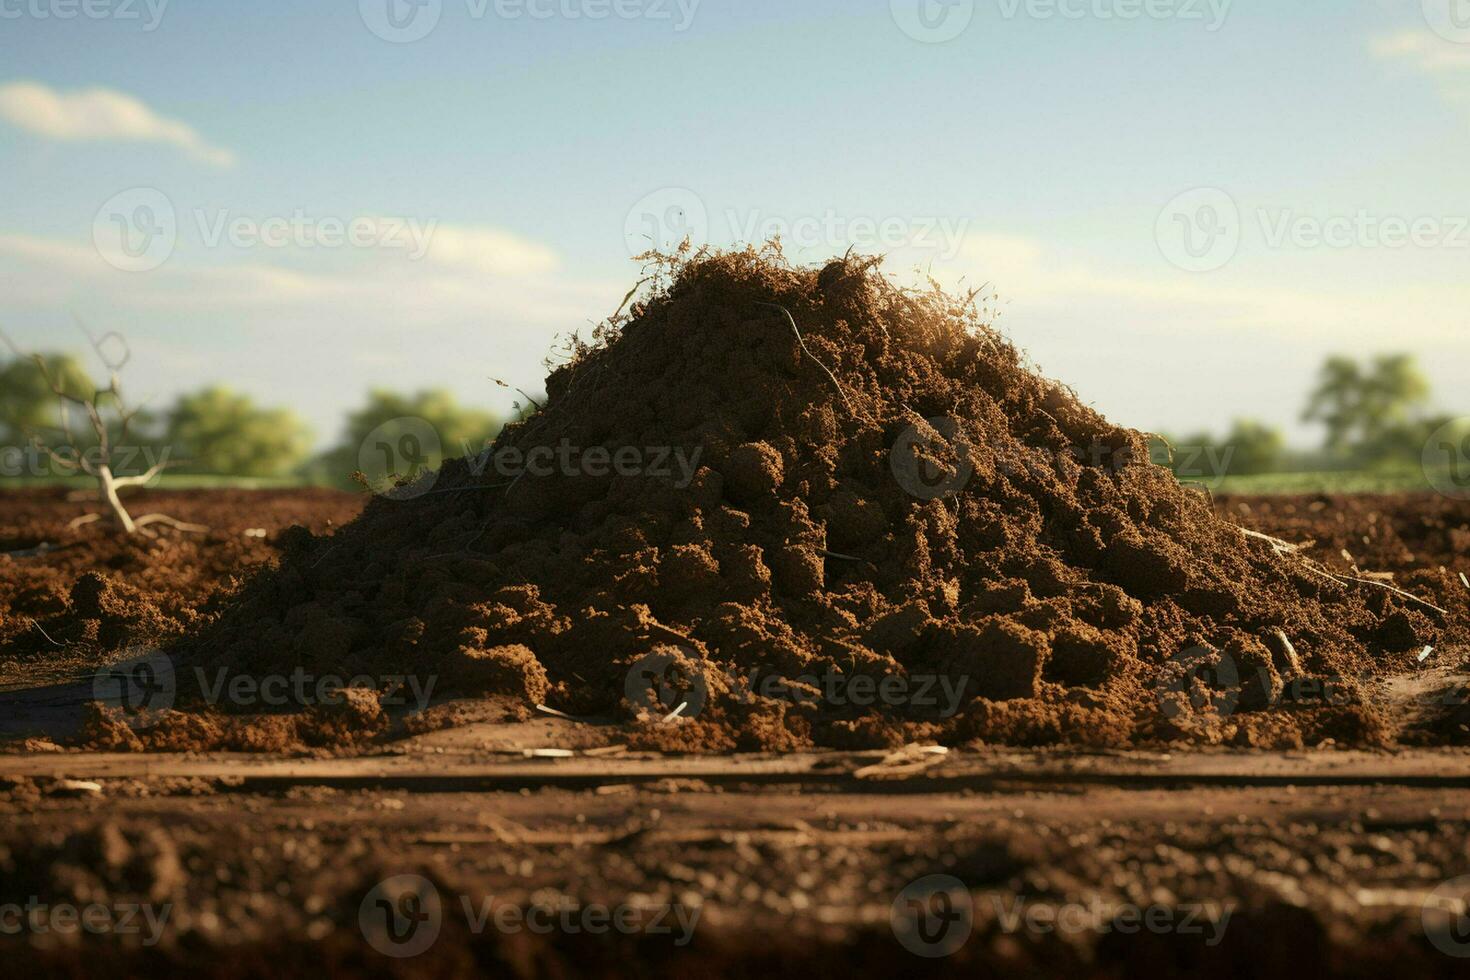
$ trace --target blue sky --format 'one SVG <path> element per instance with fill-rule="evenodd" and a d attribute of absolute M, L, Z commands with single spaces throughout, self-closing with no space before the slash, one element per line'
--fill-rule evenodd
<path fill-rule="evenodd" d="M 887 253 L 893 274 L 995 284 L 1003 327 L 1044 368 L 1115 419 L 1142 428 L 1222 428 L 1233 416 L 1259 416 L 1310 442 L 1296 415 L 1323 355 L 1409 349 L 1425 361 L 1443 410 L 1470 413 L 1462 378 L 1470 343 L 1470 0 L 681 0 L 404 0 L 233 3 L 169 0 L 57 0 L 0 0 L 0 324 L 26 346 L 77 347 L 72 317 L 126 334 L 135 350 L 129 386 L 160 405 L 181 390 L 221 381 L 302 412 L 326 442 L 368 386 L 449 387 L 468 402 L 507 405 L 492 376 L 534 389 L 552 337 L 605 317 L 637 274 L 627 236 L 651 227 L 724 245 L 780 229 L 794 258 L 815 263 L 852 245 Z M 417 41 L 385 40 L 389 2 L 411 32 L 433 26 Z"/>

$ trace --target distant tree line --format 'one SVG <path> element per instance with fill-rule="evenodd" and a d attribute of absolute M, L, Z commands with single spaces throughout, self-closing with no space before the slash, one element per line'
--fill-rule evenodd
<path fill-rule="evenodd" d="M 402 475 L 407 467 L 436 469 L 444 460 L 479 451 L 495 437 L 505 421 L 493 413 L 459 404 L 450 392 L 434 389 L 408 394 L 375 388 L 347 418 L 338 443 L 313 457 L 313 434 L 301 418 L 289 409 L 259 405 L 252 397 L 219 385 L 182 394 L 163 409 L 138 412 L 131 434 L 140 469 L 166 454 L 171 473 L 293 480 L 351 488 Z M 1301 417 L 1324 428 L 1322 448 L 1306 453 L 1289 450 L 1282 431 L 1252 418 L 1236 419 L 1225 433 L 1160 434 L 1154 457 L 1186 480 L 1298 470 L 1369 469 L 1417 463 L 1430 435 L 1450 419 L 1430 411 L 1430 385 L 1410 355 L 1388 354 L 1362 361 L 1335 355 L 1324 362 Z M 17 358 L 0 362 L 0 451 L 12 454 L 34 442 L 84 449 L 89 438 L 86 425 L 74 426 L 68 438 L 59 400 L 35 362 Z M 83 364 L 69 354 L 41 354 L 52 380 L 79 394 L 97 389 Z M 0 455 L 0 476 L 53 475 L 9 462 Z M 389 447 L 381 460 L 374 447 Z"/>
<path fill-rule="evenodd" d="M 1302 420 L 1322 426 L 1324 435 L 1320 449 L 1305 452 L 1289 450 L 1281 430 L 1254 419 L 1238 418 L 1224 434 L 1201 432 L 1180 436 L 1162 434 L 1154 454 L 1157 461 L 1170 465 L 1181 478 L 1260 474 L 1296 470 L 1368 470 L 1418 465 L 1431 434 L 1453 419 L 1430 410 L 1430 385 L 1410 354 L 1384 354 L 1361 361 L 1347 356 L 1331 356 L 1324 362 L 1302 413 Z"/>
<path fill-rule="evenodd" d="M 416 444 L 423 454 L 412 462 L 434 469 L 444 460 L 480 450 L 497 435 L 504 421 L 492 412 L 461 405 L 449 391 L 427 390 L 409 395 L 375 388 L 347 418 L 339 441 L 327 451 L 313 456 L 314 433 L 291 409 L 261 405 L 248 395 L 223 386 L 210 386 L 179 395 L 169 406 L 137 413 L 132 425 L 126 454 L 141 469 L 162 457 L 169 461 L 168 473 L 248 478 L 282 479 L 356 488 L 362 468 L 372 469 L 372 455 L 362 450 L 370 435 L 389 433 L 404 419 L 422 420 L 435 435 Z M 34 361 L 20 357 L 0 361 L 0 476 L 58 476 L 45 454 L 26 451 L 35 444 L 83 452 L 93 440 L 72 408 L 72 418 Z M 41 354 L 52 380 L 80 395 L 97 389 L 81 360 L 66 354 Z M 381 472 L 367 474 L 371 480 L 394 475 Z"/>

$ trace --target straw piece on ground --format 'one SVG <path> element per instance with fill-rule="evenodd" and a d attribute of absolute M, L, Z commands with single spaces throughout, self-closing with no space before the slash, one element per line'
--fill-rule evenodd
<path fill-rule="evenodd" d="M 1341 575 L 1320 567 L 1308 557 L 1299 554 L 1301 547 L 1270 536 L 1243 528 L 1238 528 L 1245 537 L 1261 540 L 1270 543 L 1274 551 L 1279 555 L 1291 555 L 1299 558 L 1304 568 L 1314 573 L 1341 583 L 1352 582 L 1377 586 L 1444 615 L 1449 615 L 1446 610 L 1414 595 L 1385 582 L 1353 575 Z M 1351 558 L 1344 550 L 1344 557 Z"/>
<path fill-rule="evenodd" d="M 1277 628 L 1274 633 L 1282 645 L 1284 653 L 1294 673 L 1298 675 L 1303 673 L 1302 665 L 1298 654 L 1292 642 L 1283 630 Z"/>

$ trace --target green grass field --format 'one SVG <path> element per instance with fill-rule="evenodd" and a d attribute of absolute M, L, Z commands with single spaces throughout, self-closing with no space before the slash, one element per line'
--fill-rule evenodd
<path fill-rule="evenodd" d="M 1386 471 L 1323 471 L 1232 476 L 1210 481 L 1181 481 L 1190 486 L 1207 488 L 1214 495 L 1275 495 L 1320 493 L 1353 494 L 1419 492 L 1435 492 L 1435 487 L 1423 471 L 1414 469 Z M 251 478 L 195 474 L 165 474 L 150 484 L 150 488 L 174 490 L 224 488 L 245 489 L 281 489 L 322 485 L 292 477 L 272 478 Z M 0 477 L 0 489 L 19 489 L 60 486 L 85 490 L 94 484 L 85 477 L 34 478 L 28 477 Z"/>
<path fill-rule="evenodd" d="M 1277 473 L 1227 477 L 1209 486 L 1213 494 L 1266 495 L 1323 493 L 1352 494 L 1418 492 L 1435 492 L 1435 487 L 1421 469 L 1396 471 L 1356 471 Z"/>
<path fill-rule="evenodd" d="M 314 485 L 293 477 L 274 478 L 255 478 L 199 474 L 164 474 L 150 483 L 148 488 L 171 490 L 226 488 L 243 489 L 273 489 L 310 486 Z M 65 487 L 73 489 L 89 489 L 96 486 L 95 481 L 86 477 L 68 476 L 64 477 L 0 477 L 0 489 L 32 489 L 50 487 Z"/>

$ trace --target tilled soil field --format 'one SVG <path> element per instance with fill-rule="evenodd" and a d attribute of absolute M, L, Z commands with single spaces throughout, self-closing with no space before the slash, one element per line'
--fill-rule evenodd
<path fill-rule="evenodd" d="M 219 612 L 250 570 L 278 559 L 281 534 L 296 524 L 322 534 L 353 519 L 361 509 L 361 498 L 330 490 L 249 491 L 240 490 L 144 491 L 126 498 L 135 512 L 166 511 L 179 520 L 208 527 L 202 535 L 162 530 L 156 537 L 111 535 L 94 526 L 70 527 L 75 520 L 98 509 L 95 502 L 58 488 L 45 490 L 0 490 L 0 684 L 95 669 L 99 659 L 130 645 L 163 645 Z"/>
<path fill-rule="evenodd" d="M 120 545 L 93 531 L 64 530 L 86 506 L 51 493 L 6 493 L 0 532 L 11 552 L 54 541 L 63 551 L 0 559 L 0 590 L 12 752 L 0 758 L 0 944 L 12 969 L 47 974 L 170 972 L 380 975 L 449 975 L 475 968 L 514 976 L 804 974 L 880 968 L 905 973 L 1026 971 L 1109 977 L 1140 975 L 1459 975 L 1470 859 L 1470 766 L 1456 749 L 1262 751 L 1248 748 L 1023 751 L 966 743 L 941 754 L 919 750 L 674 756 L 630 748 L 629 723 L 532 716 L 510 698 L 454 702 L 452 728 L 366 745 L 282 754 L 99 754 L 57 749 L 23 692 L 91 670 L 85 652 L 104 635 L 133 643 L 158 643 L 229 608 L 229 583 L 290 545 L 292 524 L 323 532 L 355 514 L 358 498 L 313 492 L 151 494 L 148 503 L 213 531 Z M 1387 580 L 1464 618 L 1470 591 L 1462 582 L 1470 504 L 1430 496 L 1217 499 L 1221 516 L 1295 545 L 1336 572 Z M 1439 648 L 1398 689 L 1408 708 L 1433 700 L 1436 744 L 1457 743 L 1456 700 L 1439 694 L 1458 679 L 1458 651 Z M 111 596 L 97 614 L 78 602 L 78 584 L 106 579 L 81 591 Z"/>

